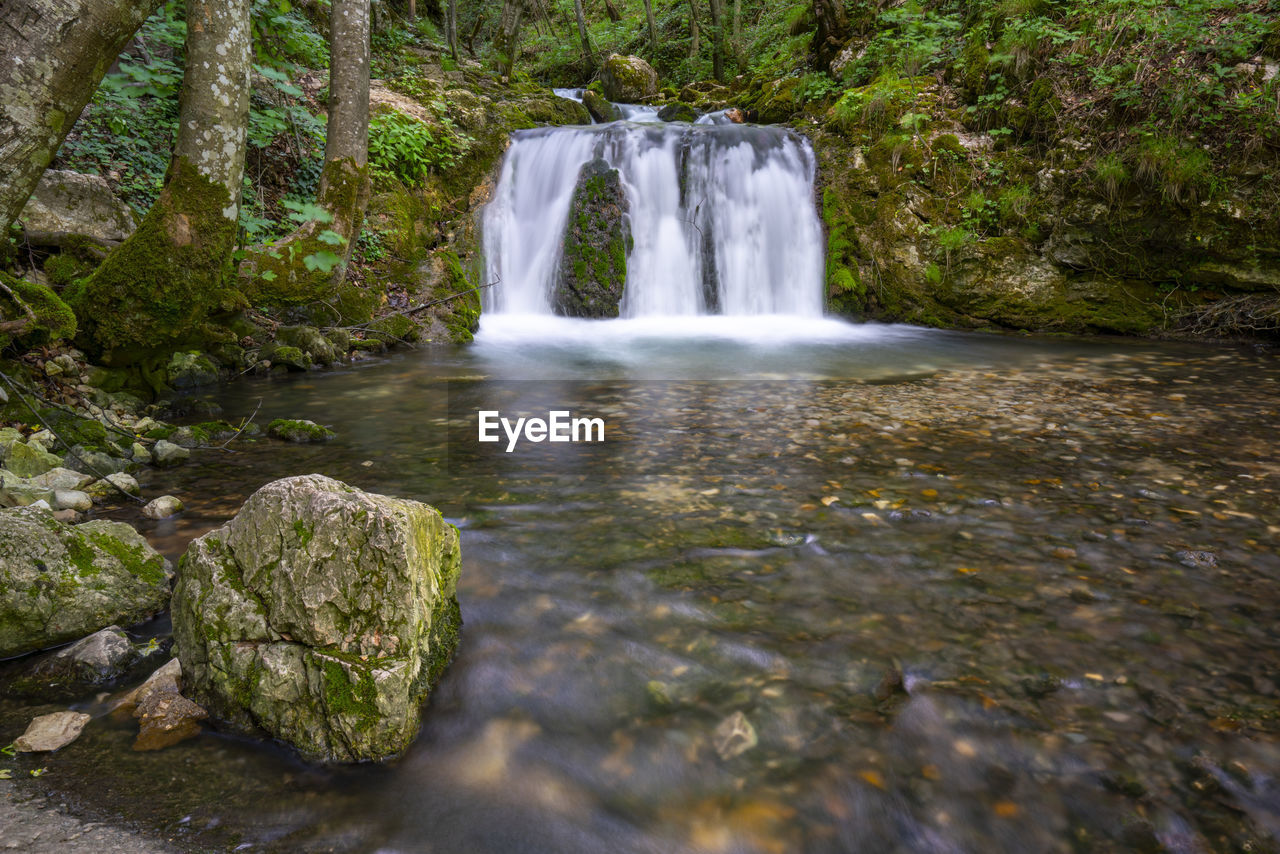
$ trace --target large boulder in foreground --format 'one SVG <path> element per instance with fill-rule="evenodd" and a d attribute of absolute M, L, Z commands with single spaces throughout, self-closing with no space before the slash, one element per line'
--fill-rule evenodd
<path fill-rule="evenodd" d="M 587 318 L 618 318 L 627 274 L 627 257 L 633 243 L 628 214 L 629 207 L 618 170 L 612 168 L 600 157 L 583 166 L 572 197 L 553 302 L 555 312 L 563 316 Z"/>
<path fill-rule="evenodd" d="M 183 694 L 208 710 L 212 718 L 240 732 L 271 735 L 292 745 L 309 760 L 345 762 L 382 759 L 402 752 L 418 733 L 420 706 L 454 653 L 461 620 L 455 593 L 460 561 L 458 532 L 434 509 L 422 503 L 366 493 L 318 474 L 273 481 L 254 493 L 230 522 L 194 541 L 181 562 L 172 605 L 175 644 L 183 675 Z"/>
<path fill-rule="evenodd" d="M 21 654 L 83 637 L 111 625 L 131 625 L 143 621 L 163 609 L 169 600 L 171 565 L 127 524 L 98 520 L 71 527 L 58 522 L 47 508 L 30 506 L 0 511 L 0 658 Z"/>
<path fill-rule="evenodd" d="M 644 99 L 657 94 L 659 78 L 652 66 L 640 57 L 612 54 L 605 62 L 600 71 L 600 83 L 608 100 L 615 103 L 637 103 Z"/>

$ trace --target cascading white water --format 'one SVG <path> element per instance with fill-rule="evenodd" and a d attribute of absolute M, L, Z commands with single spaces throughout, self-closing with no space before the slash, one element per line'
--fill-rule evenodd
<path fill-rule="evenodd" d="M 599 156 L 619 171 L 627 198 L 634 245 L 630 255 L 621 312 L 623 318 L 712 314 L 821 316 L 823 311 L 823 234 L 813 198 L 814 157 L 805 139 L 785 129 L 729 124 L 643 124 L 626 121 L 588 127 L 545 128 L 514 133 L 494 196 L 484 213 L 483 234 L 489 282 L 499 283 L 485 292 L 486 312 L 551 315 L 553 291 L 573 190 L 582 166 Z"/>

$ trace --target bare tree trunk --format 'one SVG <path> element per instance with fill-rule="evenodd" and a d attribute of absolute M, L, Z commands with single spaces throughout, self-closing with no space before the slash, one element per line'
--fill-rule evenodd
<path fill-rule="evenodd" d="M 622 20 L 622 15 L 614 5 L 611 0 L 604 0 L 606 8 L 606 11 L 611 21 L 616 23 Z"/>
<path fill-rule="evenodd" d="M 848 41 L 850 28 L 848 18 L 844 8 L 843 0 L 814 0 L 813 7 L 816 29 L 811 48 L 821 69 L 826 70 Z"/>
<path fill-rule="evenodd" d="M 451 56 L 455 63 L 458 61 L 457 12 L 457 0 L 448 0 L 446 12 L 446 36 Z"/>
<path fill-rule="evenodd" d="M 735 62 L 740 73 L 746 65 L 745 53 L 742 36 L 742 19 L 741 0 L 733 0 L 733 47 Z"/>
<path fill-rule="evenodd" d="M 504 0 L 498 27 L 494 40 L 503 77 L 510 80 L 519 51 L 520 33 L 524 11 L 524 0 Z"/>
<path fill-rule="evenodd" d="M 690 4 L 690 44 L 689 57 L 696 57 L 699 52 L 700 44 L 700 40 L 698 16 L 698 12 L 696 0 L 689 0 Z"/>
<path fill-rule="evenodd" d="M 708 0 L 712 27 L 713 53 L 713 75 L 716 80 L 723 82 L 724 78 L 724 33 L 722 9 L 722 0 Z"/>
<path fill-rule="evenodd" d="M 369 120 L 371 0 L 333 0 L 330 39 L 330 94 L 326 132 L 325 158 L 317 194 L 317 204 L 328 212 L 329 220 L 308 222 L 276 245 L 252 251 L 240 267 L 249 294 L 263 304 L 307 304 L 327 297 L 341 284 L 360 232 L 372 189 L 367 165 Z"/>
<path fill-rule="evenodd" d="M 656 55 L 658 44 L 657 27 L 652 4 L 653 0 L 644 0 L 644 5 L 650 41 L 651 55 Z"/>
<path fill-rule="evenodd" d="M 362 225 L 364 212 L 370 196 L 370 182 L 367 167 L 370 87 L 370 0 L 334 0 L 330 46 L 330 99 L 326 132 L 325 164 L 320 179 L 317 199 L 335 218 L 328 228 L 346 239 L 344 258 L 334 285 L 340 283 Z"/>
<path fill-rule="evenodd" d="M 582 0 L 574 0 L 574 5 L 576 20 L 580 38 L 584 61 L 586 65 L 589 72 L 593 65 L 593 51 L 591 46 L 583 8 Z"/>
<path fill-rule="evenodd" d="M 411 22 L 416 19 L 416 0 L 408 0 L 408 18 Z"/>
<path fill-rule="evenodd" d="M 186 64 L 174 152 L 161 194 L 138 228 L 83 285 L 76 307 L 92 345 L 111 363 L 130 362 L 181 343 L 204 337 L 204 321 L 212 312 L 233 308 L 237 300 L 228 283 L 236 237 L 249 114 L 251 58 L 250 0 L 187 0 Z"/>
<path fill-rule="evenodd" d="M 7 235 L 10 224 L 17 218 L 43 174 L 119 52 L 162 0 L 0 0 L 0 145 L 0 235 Z"/>

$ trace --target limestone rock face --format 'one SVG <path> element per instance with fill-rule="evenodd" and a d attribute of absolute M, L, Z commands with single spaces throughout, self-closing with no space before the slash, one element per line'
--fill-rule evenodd
<path fill-rule="evenodd" d="M 136 229 L 136 220 L 129 206 L 115 197 L 107 181 L 101 177 L 60 170 L 47 170 L 44 174 L 19 218 L 28 232 L 63 232 L 107 240 L 122 241 Z"/>
<path fill-rule="evenodd" d="M 57 522 L 47 508 L 24 507 L 0 511 L 0 657 L 13 656 L 83 637 L 111 625 L 133 625 L 162 610 L 168 601 L 171 566 L 128 524 L 97 520 L 73 527 Z"/>
<path fill-rule="evenodd" d="M 627 215 L 629 208 L 618 170 L 612 168 L 600 157 L 583 167 L 572 198 L 557 283 L 553 301 L 556 313 L 564 316 L 588 318 L 613 318 L 618 316 L 627 274 L 627 255 L 632 246 L 633 240 Z"/>
<path fill-rule="evenodd" d="M 182 560 L 172 606 L 175 643 L 183 675 L 183 694 L 208 710 L 212 718 L 235 730 L 253 734 L 266 733 L 294 746 L 306 759 L 343 762 L 382 759 L 404 751 L 419 730 L 419 708 L 453 654 L 461 621 L 455 594 L 460 558 L 458 532 L 433 508 L 417 502 L 366 493 L 319 474 L 273 481 L 253 494 L 232 521 L 194 541 Z"/>
<path fill-rule="evenodd" d="M 637 103 L 643 99 L 657 94 L 659 81 L 657 72 L 641 57 L 613 54 L 605 62 L 600 71 L 600 81 L 608 100 L 617 103 Z"/>

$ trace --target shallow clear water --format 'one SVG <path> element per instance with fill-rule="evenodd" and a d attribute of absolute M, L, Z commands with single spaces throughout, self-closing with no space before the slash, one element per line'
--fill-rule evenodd
<path fill-rule="evenodd" d="M 1009 338 L 794 318 L 687 318 L 588 323 L 545 317 L 489 316 L 472 347 L 417 351 L 328 373 L 238 382 L 219 396 L 228 417 L 305 417 L 333 426 L 339 439 L 319 448 L 246 441 L 144 482 L 148 494 L 177 493 L 191 510 L 174 524 L 139 523 L 168 554 L 231 515 L 249 492 L 276 476 L 314 471 L 436 505 L 462 529 L 464 633 L 457 657 L 425 709 L 422 735 L 406 756 L 385 766 L 324 770 L 299 765 L 282 749 L 212 733 L 159 754 L 131 754 L 129 726 L 98 720 L 34 782 L 94 814 L 137 821 L 195 846 L 247 845 L 245 850 L 663 852 L 1275 850 L 1280 833 L 1280 573 L 1276 446 L 1280 367 L 1274 355 L 1127 341 Z M 600 447 L 535 446 L 509 455 L 469 445 L 461 413 L 489 405 L 528 411 L 551 405 L 605 416 L 614 431 Z M 740 712 L 756 734 L 756 745 L 735 756 L 716 729 Z M 32 711 L 3 704 L 6 735 Z"/>

